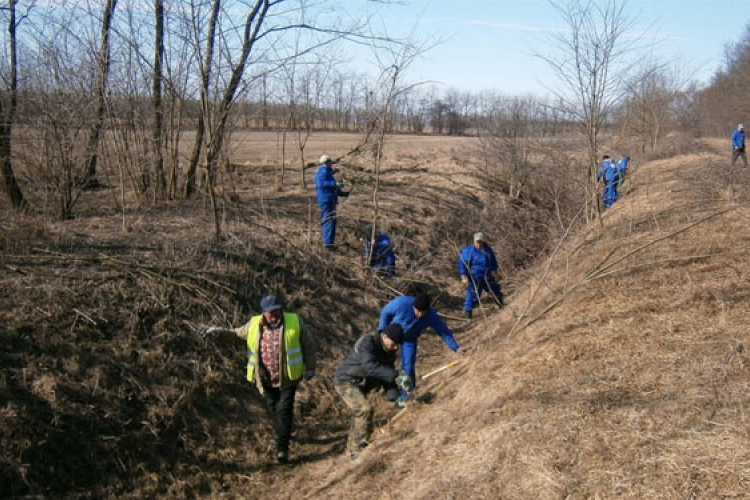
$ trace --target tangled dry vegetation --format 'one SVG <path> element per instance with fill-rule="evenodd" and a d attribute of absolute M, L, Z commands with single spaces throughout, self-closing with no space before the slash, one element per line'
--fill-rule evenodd
<path fill-rule="evenodd" d="M 548 243 L 566 230 L 547 207 L 503 197 L 501 186 L 472 161 L 467 141 L 393 144 L 382 177 L 380 207 L 399 254 L 399 278 L 386 283 L 360 268 L 358 231 L 370 220 L 373 171 L 366 158 L 341 166 L 341 175 L 353 183 L 353 195 L 341 204 L 339 247 L 332 257 L 318 249 L 318 213 L 309 189 L 273 191 L 273 171 L 257 165 L 224 173 L 222 200 L 223 241 L 212 242 L 206 203 L 179 201 L 151 209 L 122 208 L 108 189 L 87 194 L 78 219 L 56 223 L 34 217 L 3 217 L 0 227 L 0 340 L 0 498 L 64 498 L 354 498 L 740 498 L 748 488 L 748 440 L 744 411 L 747 400 L 748 287 L 746 283 L 748 224 L 747 170 L 727 170 L 726 159 L 709 143 L 690 153 L 641 165 L 631 173 L 620 201 L 603 218 L 568 234 L 559 248 Z M 467 361 L 421 384 L 422 401 L 388 424 L 396 411 L 380 401 L 376 410 L 377 438 L 357 463 L 342 456 L 349 416 L 330 387 L 333 370 L 357 336 L 375 327 L 380 306 L 394 294 L 430 291 L 470 356 Z M 254 312 L 261 294 L 279 292 L 319 335 L 321 348 L 319 375 L 299 393 L 291 466 L 271 463 L 271 431 L 258 395 L 243 379 L 244 353 L 231 351 L 194 333 L 199 324 L 240 325 Z M 455 279 L 455 254 L 479 226 L 490 236 L 506 271 L 502 279 L 513 299 L 502 313 L 485 306 L 471 326 L 459 318 L 463 292 Z M 423 373 L 452 359 L 435 335 L 421 339 L 419 368 Z M 334 152 L 326 142 L 310 153 Z"/>
<path fill-rule="evenodd" d="M 303 489 L 309 498 L 512 498 L 557 499 L 610 498 L 746 498 L 750 487 L 750 443 L 746 411 L 750 403 L 746 345 L 749 341 L 750 293 L 747 283 L 750 213 L 747 194 L 736 189 L 750 178 L 747 169 L 728 167 L 726 152 L 704 142 L 701 153 L 691 153 L 642 165 L 628 178 L 622 199 L 603 217 L 602 225 L 595 221 L 571 237 L 530 270 L 507 309 L 463 334 L 474 350 L 465 366 L 445 375 L 432 404 L 415 405 L 353 466 L 341 459 L 325 473 L 319 466 L 289 486 Z"/>
<path fill-rule="evenodd" d="M 117 173 L 104 171 L 102 177 L 111 187 L 85 193 L 76 219 L 57 223 L 36 215 L 13 217 L 5 206 L 0 231 L 0 337 L 5 347 L 0 355 L 0 497 L 90 498 L 119 497 L 203 498 L 219 492 L 240 493 L 259 482 L 274 484 L 278 469 L 269 464 L 272 432 L 257 394 L 243 379 L 244 353 L 229 351 L 195 333 L 200 325 L 241 325 L 256 311 L 261 294 L 280 293 L 291 309 L 300 313 L 319 338 L 321 366 L 315 382 L 305 385 L 298 397 L 298 427 L 292 452 L 299 463 L 318 461 L 342 451 L 348 421 L 330 384 L 334 367 L 357 336 L 375 328 L 379 309 L 394 294 L 434 291 L 448 313 L 460 303 L 460 297 L 445 293 L 453 279 L 454 246 L 464 243 L 475 227 L 460 227 L 460 213 L 479 214 L 482 204 L 471 185 L 458 190 L 453 182 L 470 182 L 471 176 L 455 167 L 450 148 L 464 148 L 465 139 L 439 148 L 426 137 L 419 153 L 396 142 L 382 178 L 381 208 L 399 252 L 399 277 L 386 283 L 361 268 L 359 231 L 371 220 L 373 172 L 367 159 L 341 166 L 341 176 L 353 184 L 353 195 L 342 203 L 338 249 L 334 255 L 322 254 L 319 243 L 318 214 L 313 189 L 286 188 L 281 194 L 273 189 L 275 173 L 261 161 L 222 173 L 221 213 L 224 236 L 219 244 L 212 240 L 210 216 L 205 200 L 172 202 L 144 209 L 133 196 L 122 202 Z M 316 155 L 334 146 L 344 151 L 352 139 L 324 136 Z"/>

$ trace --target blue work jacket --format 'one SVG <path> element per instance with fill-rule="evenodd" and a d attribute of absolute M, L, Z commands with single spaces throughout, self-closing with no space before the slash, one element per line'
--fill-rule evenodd
<path fill-rule="evenodd" d="M 404 341 L 414 342 L 426 328 L 431 327 L 441 338 L 446 345 L 454 352 L 458 350 L 458 346 L 449 327 L 443 321 L 431 306 L 426 315 L 421 318 L 417 318 L 414 313 L 414 297 L 404 296 L 400 296 L 395 298 L 385 305 L 381 312 L 379 326 L 379 330 L 382 331 L 390 324 L 395 323 L 401 325 L 404 331 Z"/>
<path fill-rule="evenodd" d="M 605 161 L 601 163 L 600 168 L 597 174 L 597 181 L 602 182 L 605 186 L 605 188 L 609 188 L 617 185 L 620 177 L 620 173 L 617 167 L 613 162 L 609 161 Z"/>
<path fill-rule="evenodd" d="M 317 202 L 320 206 L 333 204 L 336 205 L 341 191 L 338 186 L 334 177 L 332 167 L 322 163 L 316 173 L 314 181 L 316 190 Z"/>
<path fill-rule="evenodd" d="M 744 130 L 736 129 L 732 135 L 732 144 L 733 148 L 744 148 L 745 144 L 745 134 Z"/>
<path fill-rule="evenodd" d="M 375 268 L 387 267 L 391 275 L 395 269 L 396 257 L 392 247 L 392 243 L 390 237 L 384 234 L 380 234 L 376 236 L 373 251 L 370 253 L 370 244 L 371 242 L 369 238 L 364 243 L 364 259 L 370 259 L 370 265 Z"/>
<path fill-rule="evenodd" d="M 491 247 L 485 244 L 481 249 L 477 249 L 472 245 L 465 246 L 462 250 L 461 249 L 457 265 L 459 275 L 464 276 L 470 274 L 477 280 L 482 280 L 486 275 L 499 268 L 494 252 Z"/>
<path fill-rule="evenodd" d="M 618 162 L 616 166 L 619 174 L 621 178 L 624 178 L 627 172 L 628 165 L 629 161 L 629 159 L 626 155 L 626 157 L 622 157 Z"/>

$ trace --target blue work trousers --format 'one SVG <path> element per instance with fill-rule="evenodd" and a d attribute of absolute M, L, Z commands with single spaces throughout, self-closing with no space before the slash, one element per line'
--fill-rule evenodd
<path fill-rule="evenodd" d="M 617 201 L 618 195 L 617 190 L 615 186 L 609 186 L 604 189 L 603 195 L 603 206 L 605 210 L 610 207 Z"/>
<path fill-rule="evenodd" d="M 408 373 L 412 381 L 414 388 L 417 385 L 415 367 L 418 348 L 418 339 L 411 341 L 404 341 L 402 345 L 402 356 L 401 369 Z M 404 391 L 400 392 L 405 399 L 409 395 Z"/>
<path fill-rule="evenodd" d="M 324 247 L 331 248 L 333 247 L 335 238 L 337 221 L 336 210 L 336 202 L 328 202 L 320 205 L 321 213 L 321 229 L 322 239 Z"/>
<path fill-rule="evenodd" d="M 475 305 L 479 304 L 479 299 L 484 291 L 489 290 L 494 296 L 497 301 L 502 301 L 502 293 L 499 285 L 491 274 L 488 273 L 483 276 L 471 276 L 467 285 L 466 293 L 466 297 L 464 305 L 464 310 L 468 311 L 472 311 Z"/>

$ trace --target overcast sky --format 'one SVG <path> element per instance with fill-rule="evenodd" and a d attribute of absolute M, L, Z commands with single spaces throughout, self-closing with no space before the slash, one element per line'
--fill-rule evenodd
<path fill-rule="evenodd" d="M 559 13 L 545 0 L 408 0 L 399 5 L 390 5 L 380 9 L 379 18 L 392 36 L 407 35 L 416 24 L 418 36 L 423 39 L 438 36 L 446 41 L 430 51 L 410 69 L 408 79 L 414 81 L 433 80 L 450 87 L 474 91 L 489 89 L 508 94 L 546 94 L 544 82 L 550 83 L 554 76 L 538 54 L 551 55 L 548 35 L 566 29 Z M 739 41 L 750 18 L 750 5 L 740 0 L 627 0 L 628 17 L 639 20 L 631 36 L 640 36 L 645 32 L 639 43 L 651 48 L 661 62 L 673 61 L 684 71 L 695 75 L 695 79 L 706 83 L 723 61 L 725 44 Z"/>

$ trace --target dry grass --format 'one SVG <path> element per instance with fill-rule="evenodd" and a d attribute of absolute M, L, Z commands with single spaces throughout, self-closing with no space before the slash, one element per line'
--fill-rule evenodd
<path fill-rule="evenodd" d="M 319 336 L 321 365 L 315 383 L 304 385 L 298 396 L 298 429 L 293 453 L 298 461 L 317 461 L 342 451 L 348 421 L 330 384 L 335 365 L 357 336 L 375 328 L 379 307 L 396 292 L 424 286 L 437 290 L 449 277 L 432 278 L 431 265 L 410 257 L 422 257 L 448 206 L 459 206 L 461 194 L 454 196 L 417 163 L 415 150 L 390 162 L 383 189 L 385 210 L 403 228 L 393 234 L 400 247 L 400 278 L 386 284 L 359 268 L 360 248 L 357 232 L 370 217 L 370 182 L 359 165 L 341 165 L 341 177 L 363 176 L 352 197 L 343 203 L 336 255 L 324 254 L 320 248 L 317 209 L 312 188 L 274 193 L 272 172 L 261 169 L 229 173 L 220 194 L 224 241 L 213 243 L 206 200 L 166 202 L 155 208 L 140 207 L 130 192 L 122 208 L 116 172 L 101 171 L 108 188 L 85 193 L 76 219 L 58 223 L 36 216 L 13 217 L 6 209 L 0 225 L 0 336 L 5 347 L 0 357 L 0 444 L 0 498 L 33 494 L 59 498 L 131 496 L 173 498 L 205 497 L 212 492 L 237 491 L 257 482 L 274 484 L 277 469 L 269 465 L 272 434 L 260 399 L 243 379 L 243 355 L 202 339 L 194 333 L 200 324 L 240 325 L 247 320 L 263 293 L 279 292 Z M 439 194 L 445 209 L 424 209 L 425 201 L 418 197 L 404 202 L 414 219 L 396 208 L 400 181 L 426 185 L 422 195 Z M 336 138 L 342 151 L 321 145 L 319 150 L 342 155 L 353 136 Z M 431 153 L 436 157 L 446 157 L 442 150 Z M 463 144 L 467 139 L 444 142 Z M 381 413 L 379 424 L 389 415 Z"/>
<path fill-rule="evenodd" d="M 745 409 L 748 404 L 748 244 L 750 237 L 746 169 L 729 169 L 721 143 L 703 144 L 686 154 L 635 166 L 620 201 L 603 217 L 571 235 L 559 249 L 515 276 L 511 303 L 501 314 L 486 306 L 473 326 L 451 319 L 460 343 L 471 351 L 467 361 L 428 380 L 419 390 L 434 394 L 386 426 L 396 411 L 379 401 L 376 410 L 377 439 L 356 463 L 341 454 L 349 418 L 329 386 L 334 368 L 356 336 L 374 327 L 379 307 L 394 293 L 427 289 L 439 295 L 438 309 L 450 318 L 461 312 L 461 290 L 454 278 L 455 253 L 476 228 L 465 220 L 478 220 L 499 248 L 506 269 L 518 258 L 503 239 L 513 226 L 482 210 L 489 200 L 464 161 L 472 141 L 420 138 L 417 142 L 393 141 L 384 168 L 381 207 L 399 252 L 400 278 L 386 285 L 360 269 L 357 230 L 369 219 L 371 175 L 364 160 L 343 166 L 340 175 L 357 181 L 353 196 L 341 203 L 340 247 L 332 257 L 320 253 L 316 206 L 311 206 L 312 189 L 271 192 L 272 171 L 249 169 L 227 174 L 221 206 L 226 239 L 212 245 L 205 201 L 176 202 L 150 210 L 128 204 L 124 215 L 111 192 L 89 193 L 78 220 L 54 223 L 32 217 L 4 218 L 0 226 L 1 338 L 5 347 L 0 359 L 0 437 L 2 444 L 0 498 L 33 494 L 57 498 L 395 498 L 745 498 L 750 478 L 750 457 Z M 243 353 L 227 352 L 191 333 L 199 323 L 238 324 L 247 319 L 260 295 L 269 289 L 281 292 L 319 334 L 323 348 L 318 379 L 301 390 L 293 466 L 269 465 L 270 430 L 258 397 L 242 380 Z M 420 342 L 419 368 L 422 373 L 451 359 L 437 337 L 426 334 Z M 274 147 L 238 142 L 237 163 L 265 164 Z M 309 152 L 343 154 L 351 137 L 329 137 Z"/>
<path fill-rule="evenodd" d="M 449 373 L 433 404 L 416 407 L 366 453 L 360 465 L 337 462 L 328 469 L 346 468 L 326 475 L 321 464 L 290 486 L 304 488 L 310 498 L 653 498 L 746 498 L 750 479 L 750 444 L 747 431 L 748 361 L 745 347 L 749 341 L 750 290 L 747 280 L 750 211 L 744 194 L 729 202 L 726 158 L 702 152 L 643 165 L 629 178 L 625 196 L 604 217 L 604 228 L 595 223 L 572 238 L 555 257 L 551 270 L 530 309 L 532 317 L 565 295 L 560 305 L 511 337 L 507 336 L 515 320 L 509 310 L 471 330 L 475 346 L 468 371 Z M 514 295 L 511 310 L 520 311 L 538 282 L 531 281 Z M 531 273 L 538 278 L 545 274 L 546 263 L 540 263 Z M 735 182 L 746 183 L 748 171 L 735 172 Z"/>

